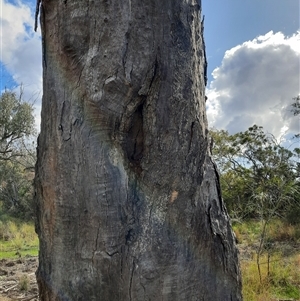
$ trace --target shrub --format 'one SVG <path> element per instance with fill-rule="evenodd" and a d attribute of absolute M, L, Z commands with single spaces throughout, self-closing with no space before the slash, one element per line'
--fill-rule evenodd
<path fill-rule="evenodd" d="M 30 286 L 30 281 L 28 276 L 26 275 L 24 275 L 20 277 L 18 285 L 19 285 L 19 289 L 22 291 L 26 291 L 27 292 L 29 290 Z"/>
<path fill-rule="evenodd" d="M 298 206 L 292 206 L 289 210 L 286 215 L 286 218 L 287 222 L 293 225 L 300 225 L 300 207 Z"/>

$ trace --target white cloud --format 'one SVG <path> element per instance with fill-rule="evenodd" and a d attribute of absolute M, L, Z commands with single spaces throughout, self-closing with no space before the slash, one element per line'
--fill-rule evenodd
<path fill-rule="evenodd" d="M 281 32 L 275 33 L 271 32 L 258 37 L 252 41 L 248 41 L 229 50 L 225 54 L 221 66 L 215 69 L 212 74 L 214 78 L 207 90 L 208 101 L 207 102 L 207 112 L 210 125 L 220 129 L 226 129 L 231 133 L 245 130 L 253 124 L 261 125 L 268 131 L 279 137 L 285 129 L 288 132 L 299 132 L 299 120 L 291 114 L 289 105 L 292 101 L 292 98 L 299 94 L 300 90 L 299 84 L 300 72 L 299 65 L 300 61 L 300 31 L 292 36 L 286 38 Z"/>
<path fill-rule="evenodd" d="M 23 85 L 24 89 L 24 98 L 27 100 L 37 100 L 36 111 L 35 113 L 37 118 L 36 123 L 40 124 L 40 99 L 42 88 L 42 70 L 41 47 L 40 32 L 36 33 L 34 31 L 34 21 L 33 8 L 19 0 L 13 2 L 9 2 L 4 0 L 0 0 L 0 6 L 1 28 L 0 32 L 1 52 L 1 62 L 12 76 L 17 85 Z M 6 85 L 5 81 L 2 77 L 3 84 Z"/>
<path fill-rule="evenodd" d="M 299 122 L 286 107 L 300 91 L 299 85 L 300 32 L 286 38 L 282 33 L 273 33 L 272 31 L 251 41 L 248 41 L 229 50 L 225 54 L 221 66 L 213 71 L 213 80 L 207 90 L 207 110 L 210 126 L 227 129 L 231 132 L 243 131 L 255 123 L 263 126 L 267 130 L 278 136 L 285 128 L 292 132 L 299 132 Z M 0 0 L 1 28 L 0 32 L 1 52 L 1 61 L 18 85 L 23 84 L 26 99 L 37 99 L 36 108 L 36 124 L 40 124 L 40 99 L 42 92 L 42 66 L 40 32 L 35 33 L 33 29 L 34 23 L 34 8 L 29 6 L 20 0 L 9 2 L 5 0 Z"/>

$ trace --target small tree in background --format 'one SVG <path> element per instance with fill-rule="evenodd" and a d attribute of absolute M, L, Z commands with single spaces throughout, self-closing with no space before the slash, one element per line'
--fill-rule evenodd
<path fill-rule="evenodd" d="M 293 100 L 294 102 L 290 105 L 292 106 L 292 110 L 291 111 L 293 112 L 294 116 L 298 116 L 300 113 L 300 95 L 299 95 L 293 98 Z M 300 133 L 298 133 L 294 136 L 298 138 L 300 137 Z"/>
<path fill-rule="evenodd" d="M 221 183 L 223 191 L 223 195 L 232 216 L 241 219 L 247 217 L 252 217 L 259 218 L 261 222 L 261 234 L 259 244 L 257 250 L 257 264 L 260 280 L 262 281 L 260 262 L 261 255 L 265 247 L 267 228 L 270 221 L 276 217 L 281 217 L 288 216 L 290 209 L 299 206 L 299 162 L 298 160 L 300 151 L 298 147 L 291 151 L 283 147 L 278 143 L 273 135 L 264 132 L 262 127 L 255 125 L 244 132 L 241 132 L 234 135 L 230 135 L 225 131 L 212 130 L 211 134 L 215 142 L 213 150 L 213 154 L 221 172 Z"/>
<path fill-rule="evenodd" d="M 224 198 L 232 215 L 240 218 L 251 217 L 259 217 L 263 216 L 264 220 L 275 215 L 284 216 L 288 207 L 297 201 L 298 196 L 296 192 L 298 186 L 299 172 L 299 149 L 289 150 L 285 148 L 278 143 L 273 135 L 264 132 L 262 127 L 255 125 L 244 132 L 241 132 L 234 135 L 230 135 L 225 131 L 212 130 L 211 134 L 214 140 L 213 155 L 220 169 L 221 175 L 221 181 Z M 257 202 L 261 195 L 263 202 Z"/>
<path fill-rule="evenodd" d="M 15 92 L 9 91 L 5 91 L 0 98 L 0 160 L 10 160 L 15 157 L 23 156 L 22 147 L 25 138 L 29 138 L 34 132 L 34 125 L 33 106 L 27 102 L 23 101 L 22 98 L 17 96 Z"/>
<path fill-rule="evenodd" d="M 2 213 L 11 217 L 15 217 L 24 220 L 28 220 L 32 219 L 34 215 L 33 194 L 33 188 L 32 181 L 34 177 L 34 173 L 30 170 L 24 169 L 24 167 L 16 161 L 6 161 L 1 164 L 0 181 L 0 199 L 2 204 L 1 209 Z"/>
<path fill-rule="evenodd" d="M 34 125 L 33 106 L 29 103 L 22 100 L 22 92 L 19 97 L 16 93 L 10 91 L 5 91 L 0 98 L 0 201 L 2 214 L 6 214 L 24 219 L 30 219 L 33 215 L 33 197 L 32 180 L 34 176 L 33 168 L 35 163 L 35 154 L 34 145 L 29 141 L 33 141 L 32 137 L 35 133 Z"/>
<path fill-rule="evenodd" d="M 292 105 L 292 111 L 294 114 L 296 116 L 300 114 L 300 95 L 299 95 L 293 98 L 294 103 L 293 101 Z"/>

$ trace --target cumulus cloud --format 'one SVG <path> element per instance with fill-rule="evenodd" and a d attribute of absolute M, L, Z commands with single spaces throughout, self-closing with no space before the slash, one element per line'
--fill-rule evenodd
<path fill-rule="evenodd" d="M 226 52 L 221 65 L 212 72 L 213 79 L 206 92 L 208 97 L 207 106 L 207 112 L 210 126 L 213 126 L 219 129 L 226 129 L 231 133 L 245 130 L 250 126 L 254 124 L 261 125 L 268 131 L 278 137 L 283 134 L 299 132 L 299 121 L 290 111 L 290 105 L 292 98 L 298 95 L 300 91 L 299 83 L 300 73 L 299 62 L 300 64 L 300 32 L 288 37 L 279 32 L 275 33 L 272 31 L 264 35 L 258 37 L 252 41 L 248 41 L 231 49 Z"/>
<path fill-rule="evenodd" d="M 36 33 L 34 31 L 34 8 L 18 0 L 13 2 L 9 2 L 4 0 L 0 0 L 0 5 L 1 11 L 0 15 L 1 25 L 0 37 L 1 47 L 1 63 L 12 76 L 17 85 L 22 85 L 24 89 L 24 98 L 27 100 L 36 100 L 36 108 L 37 124 L 39 124 L 40 108 L 40 97 L 42 89 L 42 70 L 41 47 L 40 32 Z M 6 78 L 1 78 L 2 86 L 10 86 L 10 84 L 5 82 Z"/>

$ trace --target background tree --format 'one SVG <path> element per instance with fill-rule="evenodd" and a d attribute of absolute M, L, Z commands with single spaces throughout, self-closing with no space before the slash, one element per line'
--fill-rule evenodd
<path fill-rule="evenodd" d="M 234 135 L 230 135 L 225 131 L 211 131 L 215 141 L 215 146 L 213 150 L 215 159 L 221 168 L 221 184 L 225 201 L 229 206 L 232 216 L 240 218 L 251 217 L 255 217 L 261 219 L 261 235 L 257 251 L 257 266 L 261 282 L 262 280 L 260 261 L 261 255 L 265 246 L 267 227 L 270 221 L 276 217 L 289 216 L 291 210 L 300 205 L 299 192 L 299 153 L 298 147 L 291 151 L 279 145 L 273 135 L 264 132 L 262 127 L 254 125 L 244 132 L 241 132 Z"/>
<path fill-rule="evenodd" d="M 209 154 L 209 143 L 205 110 L 205 54 L 200 2 L 195 0 L 112 1 L 41 1 L 44 78 L 41 133 L 39 138 L 36 180 L 38 222 L 37 227 L 40 243 L 39 267 L 37 274 L 41 300 L 146 300 L 241 300 L 241 287 L 236 248 L 227 213 L 220 195 L 218 176 Z"/>
<path fill-rule="evenodd" d="M 293 102 L 294 101 L 291 106 L 292 106 L 292 111 L 294 115 L 294 116 L 298 116 L 300 113 L 300 95 L 296 96 L 298 97 L 293 98 Z M 294 136 L 298 138 L 300 137 L 300 133 L 298 133 Z"/>
<path fill-rule="evenodd" d="M 273 135 L 264 132 L 262 128 L 255 125 L 244 132 L 241 132 L 234 135 L 230 135 L 225 131 L 212 130 L 211 133 L 215 142 L 213 150 L 214 157 L 220 168 L 221 176 L 221 181 L 225 200 L 232 213 L 241 217 L 253 217 L 262 216 L 267 219 L 276 215 L 284 215 L 289 207 L 297 202 L 298 196 L 296 192 L 298 186 L 299 176 L 299 149 L 289 150 L 278 144 Z M 258 201 L 261 196 L 264 201 L 262 203 Z"/>
<path fill-rule="evenodd" d="M 298 97 L 293 98 L 293 102 L 294 101 L 292 104 L 292 111 L 294 114 L 296 116 L 300 114 L 300 95 L 296 96 Z"/>
<path fill-rule="evenodd" d="M 18 95 L 11 91 L 5 91 L 0 98 L 0 208 L 1 206 L 0 214 L 5 215 L 28 219 L 33 218 L 34 213 L 33 200 L 33 191 L 32 182 L 34 175 L 33 169 L 35 162 L 34 146 L 30 144 L 33 139 L 34 129 L 34 125 L 33 106 L 27 102 L 22 100 L 22 94 Z"/>
<path fill-rule="evenodd" d="M 9 160 L 14 157 L 18 157 L 23 155 L 22 150 L 24 143 L 24 138 L 27 138 L 34 133 L 34 122 L 33 109 L 32 105 L 27 102 L 22 101 L 21 96 L 17 97 L 16 93 L 10 91 L 6 91 L 1 95 L 0 102 L 0 161 Z"/>
<path fill-rule="evenodd" d="M 1 166 L 0 179 L 0 202 L 1 206 L 0 215 L 11 217 L 15 217 L 24 220 L 32 220 L 35 214 L 33 198 L 33 183 L 34 173 L 32 170 L 26 169 L 19 162 L 12 160 L 14 161 L 8 161 L 2 162 Z"/>

